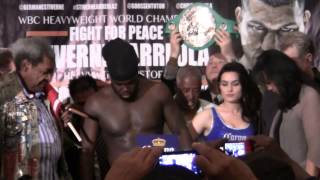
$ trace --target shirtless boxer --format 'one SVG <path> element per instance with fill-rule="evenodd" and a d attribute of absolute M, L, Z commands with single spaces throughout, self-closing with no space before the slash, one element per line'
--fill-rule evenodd
<path fill-rule="evenodd" d="M 145 133 L 160 134 L 162 133 L 164 121 L 166 122 L 173 133 L 179 136 L 180 143 L 182 148 L 186 148 L 191 144 L 191 139 L 185 124 L 181 113 L 173 100 L 172 96 L 167 88 L 164 84 L 152 81 L 138 75 L 138 66 L 139 60 L 132 46 L 128 43 L 118 38 L 107 43 L 102 50 L 102 55 L 106 61 L 111 79 L 111 86 L 105 87 L 89 98 L 85 106 L 85 112 L 95 120 L 86 119 L 84 123 L 84 128 L 81 159 L 81 171 L 83 179 L 92 179 L 93 154 L 97 133 L 97 129 L 101 128 L 103 136 L 107 145 L 107 155 L 110 164 L 120 155 L 132 149 L 135 145 L 135 138 L 137 134 Z"/>

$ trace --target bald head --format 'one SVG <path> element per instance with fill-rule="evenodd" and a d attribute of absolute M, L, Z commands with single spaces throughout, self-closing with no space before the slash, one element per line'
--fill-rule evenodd
<path fill-rule="evenodd" d="M 202 75 L 200 69 L 196 67 L 188 66 L 179 69 L 176 80 L 177 88 L 176 100 L 177 100 L 179 106 L 183 109 L 194 110 L 198 108 L 199 102 L 199 97 L 201 89 L 201 79 Z"/>
<path fill-rule="evenodd" d="M 181 67 L 178 71 L 176 79 L 177 86 L 180 86 L 184 79 L 189 78 L 190 78 L 194 79 L 200 83 L 201 86 L 202 74 L 199 68 L 198 67 L 188 66 L 184 66 L 186 67 Z"/>

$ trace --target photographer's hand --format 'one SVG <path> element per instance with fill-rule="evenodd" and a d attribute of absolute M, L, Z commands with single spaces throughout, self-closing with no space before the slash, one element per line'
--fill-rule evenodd
<path fill-rule="evenodd" d="M 163 149 L 158 147 L 153 147 L 151 148 L 136 148 L 130 151 L 123 154 L 117 159 L 114 161 L 108 173 L 105 177 L 104 179 L 107 180 L 137 180 L 141 179 L 147 175 L 152 169 L 155 165 Z"/>
<path fill-rule="evenodd" d="M 240 160 L 226 155 L 219 150 L 202 143 L 195 143 L 191 146 L 200 154 L 196 158 L 196 163 L 199 167 L 209 179 L 213 179 L 217 180 L 221 179 L 244 180 L 255 180 L 257 179 L 252 172 L 249 167 Z M 215 147 L 214 143 L 211 144 Z"/>

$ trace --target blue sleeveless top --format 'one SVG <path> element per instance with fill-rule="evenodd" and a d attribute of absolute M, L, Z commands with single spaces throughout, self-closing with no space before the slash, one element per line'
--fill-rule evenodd
<path fill-rule="evenodd" d="M 212 126 L 214 126 L 213 127 L 208 135 L 204 135 L 203 138 L 206 141 L 210 141 L 223 138 L 227 138 L 230 141 L 245 141 L 248 136 L 251 136 L 255 134 L 254 132 L 255 132 L 252 124 L 250 123 L 248 127 L 241 129 L 237 128 L 233 128 L 226 126 L 219 116 L 214 107 L 212 107 L 212 111 L 214 122 Z"/>

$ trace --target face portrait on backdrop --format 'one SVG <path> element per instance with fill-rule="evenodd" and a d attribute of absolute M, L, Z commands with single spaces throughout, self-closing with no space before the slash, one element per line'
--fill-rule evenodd
<path fill-rule="evenodd" d="M 238 25 L 239 25 L 239 32 L 241 36 L 241 41 L 244 53 L 244 55 L 240 61 L 247 69 L 252 69 L 259 54 L 264 50 L 273 49 L 277 49 L 278 40 L 282 36 L 297 31 L 306 32 L 306 25 L 311 15 L 309 11 L 304 10 L 305 1 L 301 0 L 280 0 L 276 1 L 272 0 L 242 0 L 242 6 L 236 8 L 235 13 Z"/>

